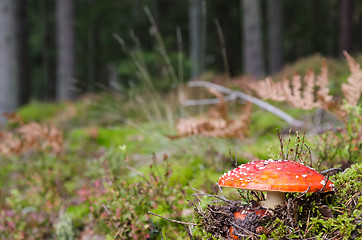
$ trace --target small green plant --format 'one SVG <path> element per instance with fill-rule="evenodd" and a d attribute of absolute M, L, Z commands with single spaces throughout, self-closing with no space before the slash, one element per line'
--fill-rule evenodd
<path fill-rule="evenodd" d="M 171 218 L 181 220 L 182 218 L 182 211 L 187 205 L 183 195 L 184 191 L 183 186 L 177 184 L 170 186 L 169 179 L 172 173 L 171 167 L 166 154 L 164 157 L 161 164 L 156 164 L 157 160 L 155 154 L 153 158 L 153 163 L 149 166 L 150 170 L 148 176 L 127 165 L 127 160 L 121 165 L 108 162 L 107 172 L 108 177 L 105 179 L 106 193 L 101 199 L 90 199 L 94 203 L 93 207 L 95 216 L 103 221 L 103 226 L 109 234 L 115 239 L 144 239 L 149 238 L 153 239 L 161 234 L 170 238 L 179 238 L 182 237 L 174 234 L 177 232 L 167 231 L 163 232 L 164 227 L 178 229 L 178 225 L 173 226 L 161 219 L 148 216 L 148 210 Z M 117 160 L 122 162 L 122 159 Z"/>
<path fill-rule="evenodd" d="M 362 149 L 362 105 L 358 105 L 354 107 L 350 106 L 346 104 L 344 107 L 349 114 L 344 126 L 338 128 L 334 130 L 329 130 L 319 136 L 317 146 L 317 151 L 320 162 L 328 166 L 329 167 L 345 165 L 347 166 L 350 164 L 360 162 L 362 159 L 361 153 Z"/>

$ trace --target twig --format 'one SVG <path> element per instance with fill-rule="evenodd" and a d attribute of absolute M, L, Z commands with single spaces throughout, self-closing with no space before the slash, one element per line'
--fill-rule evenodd
<path fill-rule="evenodd" d="M 301 127 L 304 126 L 304 122 L 293 118 L 293 117 L 288 114 L 280 109 L 268 103 L 257 98 L 244 93 L 240 91 L 234 91 L 230 89 L 220 85 L 214 83 L 202 81 L 190 81 L 187 86 L 194 87 L 203 87 L 212 88 L 222 93 L 230 95 L 232 94 L 239 98 L 243 99 L 243 100 L 251 102 L 256 105 L 268 111 L 289 123 L 289 124 L 293 125 L 297 127 Z"/>
<path fill-rule="evenodd" d="M 149 214 L 159 217 L 168 221 L 170 221 L 174 223 L 182 224 L 183 225 L 187 225 L 198 226 L 198 224 L 194 223 L 184 222 L 180 221 L 167 218 L 154 213 L 150 211 L 148 211 L 148 215 Z"/>
<path fill-rule="evenodd" d="M 304 146 L 307 148 L 309 156 L 310 164 L 311 168 L 313 166 L 313 162 L 311 148 L 307 146 L 308 145 L 304 143 Z"/>
<path fill-rule="evenodd" d="M 247 234 L 251 235 L 252 236 L 257 236 L 256 234 L 250 231 L 245 228 L 243 228 L 235 223 L 233 222 L 231 222 L 231 225 L 234 227 L 239 228 L 237 229 L 241 230 Z M 238 236 L 244 237 L 248 236 L 246 235 L 235 233 L 233 234 L 236 234 Z"/>
<path fill-rule="evenodd" d="M 283 141 L 283 137 L 279 131 L 279 129 L 277 129 L 278 139 L 279 137 L 280 145 L 281 149 L 280 156 L 283 160 L 286 159 L 284 154 Z"/>
<path fill-rule="evenodd" d="M 129 166 L 125 166 L 125 168 L 130 170 L 137 174 L 138 175 L 145 180 L 145 181 L 148 185 L 149 187 L 153 186 L 151 184 L 143 173 Z"/>
<path fill-rule="evenodd" d="M 235 165 L 237 168 L 238 163 L 237 162 L 237 157 L 235 152 L 235 160 L 233 158 L 231 154 L 231 149 L 229 149 L 229 154 L 231 161 L 235 161 Z"/>
<path fill-rule="evenodd" d="M 359 193 L 354 194 L 345 204 L 345 206 L 351 205 L 350 204 L 353 200 L 354 202 L 354 197 L 358 196 L 358 195 L 362 193 L 357 192 Z"/>
<path fill-rule="evenodd" d="M 234 203 L 233 201 L 229 200 L 224 197 L 220 197 L 216 195 L 207 194 L 194 188 L 192 189 L 198 193 L 192 194 L 192 196 L 197 196 L 201 195 L 204 196 L 213 197 L 226 202 L 230 203 Z"/>
<path fill-rule="evenodd" d="M 158 49 L 165 62 L 166 68 L 171 77 L 173 81 L 177 83 L 177 76 L 174 69 L 172 65 L 169 57 L 167 53 L 166 47 L 162 38 L 155 20 L 148 7 L 147 8 L 145 5 L 144 10 L 149 20 L 153 31 L 150 32 L 154 34 L 154 35 L 158 44 Z"/>
<path fill-rule="evenodd" d="M 304 236 L 306 236 L 308 227 L 309 227 L 310 215 L 310 209 L 308 212 L 308 217 L 306 225 L 306 230 L 305 228 Z"/>
<path fill-rule="evenodd" d="M 106 205 L 104 204 L 102 204 L 102 206 L 106 212 L 108 216 L 111 216 L 111 214 Z"/>
<path fill-rule="evenodd" d="M 193 240 L 193 237 L 191 233 L 190 229 L 188 225 L 184 225 L 185 228 L 190 240 Z"/>
<path fill-rule="evenodd" d="M 325 176 L 324 180 L 325 182 L 324 187 L 323 185 L 322 189 L 321 189 L 317 192 L 319 193 L 323 192 L 329 180 L 329 176 Z"/>
<path fill-rule="evenodd" d="M 311 187 L 309 186 L 306 190 L 297 196 L 296 198 L 300 199 L 301 198 L 305 195 L 307 195 L 305 194 L 309 192 L 307 191 L 309 191 Z"/>
<path fill-rule="evenodd" d="M 220 186 L 221 185 L 216 184 L 223 198 L 225 198 L 223 194 L 223 192 Z"/>
<path fill-rule="evenodd" d="M 254 191 L 250 191 L 251 195 L 255 197 L 256 198 L 258 202 L 262 201 L 264 200 L 260 199 L 259 195 Z"/>
<path fill-rule="evenodd" d="M 342 172 L 342 169 L 340 168 L 332 168 L 322 171 L 321 172 L 322 175 L 327 175 L 331 172 L 335 171 L 338 172 Z"/>
<path fill-rule="evenodd" d="M 195 106 L 206 105 L 210 105 L 219 104 L 220 102 L 221 101 L 217 98 L 207 98 L 209 99 L 191 100 L 186 100 L 182 102 L 182 105 L 185 106 Z M 229 95 L 224 97 L 224 101 L 233 101 L 237 99 L 237 96 L 232 94 Z"/>

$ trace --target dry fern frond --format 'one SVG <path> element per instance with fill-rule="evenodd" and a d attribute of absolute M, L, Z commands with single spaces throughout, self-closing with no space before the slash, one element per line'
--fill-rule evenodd
<path fill-rule="evenodd" d="M 318 91 L 321 96 L 325 97 L 327 102 L 331 99 L 328 94 L 329 90 L 326 91 L 325 85 L 328 85 L 328 81 L 325 82 L 326 78 L 324 76 L 325 72 L 322 66 L 321 75 L 317 78 L 324 81 L 319 84 L 315 79 L 315 73 L 310 69 L 302 81 L 302 77 L 295 73 L 290 81 L 288 78 L 284 77 L 282 81 L 274 82 L 271 77 L 267 77 L 264 81 L 260 81 L 251 85 L 251 88 L 256 92 L 258 96 L 264 99 L 270 99 L 276 101 L 287 101 L 291 105 L 303 109 L 308 110 L 319 106 L 319 104 L 316 100 L 315 93 L 315 89 L 317 85 Z"/>
<path fill-rule="evenodd" d="M 208 91 L 211 92 L 219 98 L 220 102 L 217 106 L 209 110 L 206 116 L 193 117 L 179 120 L 176 126 L 177 132 L 178 134 L 175 136 L 167 136 L 172 139 L 176 139 L 193 135 L 199 135 L 211 137 L 236 138 L 241 139 L 245 138 L 248 132 L 249 127 L 251 118 L 252 104 L 248 102 L 243 108 L 243 113 L 238 116 L 238 119 L 229 119 L 227 113 L 227 108 L 226 103 L 222 94 L 213 89 Z"/>
<path fill-rule="evenodd" d="M 11 133 L 0 131 L 0 154 L 7 156 L 14 154 L 14 153 L 17 154 L 21 152 L 22 152 L 23 145 L 19 138 L 15 136 Z"/>
<path fill-rule="evenodd" d="M 209 115 L 214 117 L 219 118 L 226 120 L 228 120 L 227 111 L 227 105 L 223 95 L 219 92 L 214 89 L 210 88 L 207 88 L 208 91 L 216 96 L 219 100 L 219 104 L 216 105 L 215 108 L 211 108 L 209 111 Z"/>
<path fill-rule="evenodd" d="M 3 115 L 9 122 L 10 123 L 17 123 L 21 125 L 23 124 L 23 120 L 22 119 L 19 115 L 14 112 L 4 112 Z"/>
<path fill-rule="evenodd" d="M 53 126 L 49 126 L 40 124 L 38 123 L 32 122 L 27 124 L 23 124 L 12 132 L 0 132 L 0 154 L 8 156 L 14 154 L 21 154 L 29 150 L 42 150 L 44 151 L 49 149 L 54 152 L 57 153 L 61 151 L 63 147 L 63 134 L 60 130 Z M 7 115 L 13 118 L 21 119 L 19 116 L 11 115 Z M 20 123 L 23 121 L 17 121 Z"/>
<path fill-rule="evenodd" d="M 318 102 L 320 107 L 324 109 L 330 109 L 335 108 L 335 104 L 333 101 L 333 97 L 329 94 L 329 90 L 328 86 L 329 82 L 328 77 L 328 68 L 326 63 L 325 60 L 323 60 L 320 74 L 317 79 L 316 84 L 318 87 L 317 94 L 316 92 Z"/>
<path fill-rule="evenodd" d="M 258 96 L 264 99 L 269 99 L 277 101 L 285 101 L 295 107 L 307 110 L 318 107 L 322 108 L 327 111 L 331 112 L 343 121 L 347 118 L 348 114 L 337 102 L 333 100 L 333 96 L 329 95 L 329 90 L 328 86 L 329 82 L 328 77 L 328 68 L 324 59 L 320 73 L 316 80 L 315 73 L 311 70 L 309 70 L 302 81 L 301 76 L 297 74 L 294 75 L 290 81 L 286 78 L 279 82 L 275 82 L 269 77 L 262 81 L 251 84 L 251 88 L 255 91 Z M 342 84 L 342 88 L 346 101 L 352 106 L 356 106 L 361 96 L 362 90 L 362 71 L 359 64 L 346 52 L 344 52 L 350 69 L 351 74 L 348 79 L 348 83 Z"/>
<path fill-rule="evenodd" d="M 317 106 L 317 104 L 314 99 L 315 76 L 313 71 L 309 70 L 305 76 L 302 84 L 302 79 L 300 75 L 296 74 L 293 77 L 291 81 L 291 88 L 286 84 L 289 83 L 288 78 L 284 78 L 284 93 L 286 96 L 287 102 L 293 106 L 303 109 L 310 109 Z"/>
<path fill-rule="evenodd" d="M 362 71 L 359 64 L 345 51 L 343 52 L 347 60 L 351 74 L 348 78 L 348 83 L 346 83 L 342 84 L 342 90 L 344 94 L 344 96 L 348 103 L 352 106 L 356 106 L 360 97 L 361 97 L 362 89 Z"/>
<path fill-rule="evenodd" d="M 254 82 L 252 82 L 249 86 L 252 90 L 256 91 L 261 98 L 266 99 L 270 99 L 276 101 L 285 101 L 286 99 L 285 94 L 284 96 L 283 86 L 284 82 L 274 82 L 271 77 L 267 77 L 264 81 Z M 256 83 L 257 84 L 252 84 L 252 83 Z"/>

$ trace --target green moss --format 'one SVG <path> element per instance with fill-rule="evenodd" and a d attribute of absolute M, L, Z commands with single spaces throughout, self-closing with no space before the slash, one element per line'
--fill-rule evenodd
<path fill-rule="evenodd" d="M 362 186 L 362 163 L 352 165 L 352 166 L 344 172 L 331 178 L 336 188 L 336 192 L 332 198 L 331 203 L 329 207 L 332 211 L 335 217 L 326 219 L 319 215 L 319 216 L 310 218 L 310 226 L 313 226 L 308 233 L 307 237 L 323 234 L 333 236 L 338 235 L 344 239 L 351 239 L 352 232 L 355 232 L 361 236 L 362 232 L 361 229 L 357 229 L 357 223 L 362 220 L 362 198 L 361 194 Z"/>
<path fill-rule="evenodd" d="M 66 105 L 66 103 L 53 103 L 37 102 L 35 101 L 20 108 L 17 112 L 22 118 L 23 119 L 25 123 L 33 121 L 41 122 L 50 118 L 60 111 L 65 109 Z"/>
<path fill-rule="evenodd" d="M 358 163 L 353 165 L 344 172 L 335 176 L 334 175 L 331 179 L 334 183 L 337 189 L 335 203 L 339 203 L 340 200 L 345 201 L 349 199 L 353 194 L 361 192 L 362 188 L 362 163 Z"/>
<path fill-rule="evenodd" d="M 286 239 L 284 238 L 292 239 L 296 239 L 300 237 L 293 232 L 296 230 L 288 228 L 285 226 L 284 221 L 278 218 L 276 218 L 273 223 L 272 225 L 274 229 L 272 233 L 271 234 L 271 238 L 274 239 Z"/>
<path fill-rule="evenodd" d="M 165 145 L 166 147 L 170 141 L 168 138 L 160 133 L 154 132 L 150 132 L 147 134 L 143 134 L 143 132 L 136 128 L 127 126 L 121 127 L 101 127 L 97 128 L 97 134 L 93 140 L 97 143 L 97 145 L 109 148 L 121 146 L 125 145 L 128 154 L 134 154 L 132 153 L 143 154 L 148 154 L 150 157 L 152 153 L 157 152 L 164 149 Z M 72 130 L 70 137 L 76 142 L 83 141 L 83 142 L 87 141 L 91 138 L 87 132 L 87 128 L 80 128 Z"/>

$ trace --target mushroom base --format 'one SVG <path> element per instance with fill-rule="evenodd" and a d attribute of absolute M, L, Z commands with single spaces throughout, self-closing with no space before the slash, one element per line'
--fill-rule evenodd
<path fill-rule="evenodd" d="M 265 201 L 262 201 L 258 203 L 263 207 L 268 208 L 274 208 L 278 205 L 283 205 L 285 200 L 286 200 L 285 193 L 283 192 L 268 191 L 267 193 L 267 197 Z"/>

